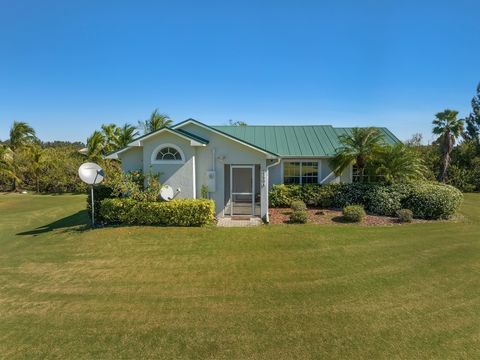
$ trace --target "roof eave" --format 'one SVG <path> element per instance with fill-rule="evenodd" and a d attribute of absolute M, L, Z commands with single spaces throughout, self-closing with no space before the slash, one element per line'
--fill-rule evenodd
<path fill-rule="evenodd" d="M 218 134 L 219 134 L 253 149 L 260 152 L 266 154 L 268 159 L 277 158 L 281 157 L 277 154 L 261 148 L 257 146 L 236 137 L 214 128 L 199 121 L 194 119 L 190 118 L 179 123 L 173 126 L 172 129 L 176 129 L 185 125 L 192 123 Z"/>

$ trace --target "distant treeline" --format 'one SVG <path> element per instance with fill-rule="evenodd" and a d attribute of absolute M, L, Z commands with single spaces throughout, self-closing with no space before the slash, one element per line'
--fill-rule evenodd
<path fill-rule="evenodd" d="M 11 126 L 9 139 L 0 142 L 0 191 L 14 191 L 27 190 L 45 193 L 84 192 L 87 188 L 79 179 L 77 173 L 78 167 L 85 161 L 98 162 L 104 167 L 107 181 L 109 176 L 117 179 L 120 171 L 119 163 L 115 160 L 104 160 L 105 155 L 125 146 L 141 133 L 145 134 L 169 125 L 173 122 L 168 115 L 160 113 L 156 108 L 147 120 L 139 121 L 137 126 L 126 123 L 122 127 L 112 123 L 103 125 L 88 138 L 86 143 L 62 141 L 42 141 L 36 137 L 36 131 L 26 123 L 15 121 Z M 413 149 L 416 158 L 421 158 L 421 167 L 425 169 L 422 177 L 431 180 L 438 180 L 455 186 L 463 191 L 480 191 L 480 83 L 471 102 L 472 112 L 464 119 L 457 118 L 458 112 L 447 109 L 434 115 L 432 132 L 438 136 L 432 144 L 424 145 L 420 133 L 405 142 L 410 156 Z M 390 159 L 390 170 L 395 171 L 394 167 L 398 165 L 399 169 L 403 166 L 402 160 L 408 159 L 400 153 Z M 230 126 L 245 126 L 243 121 L 230 121 Z M 362 154 L 362 143 L 357 143 L 353 148 Z"/>

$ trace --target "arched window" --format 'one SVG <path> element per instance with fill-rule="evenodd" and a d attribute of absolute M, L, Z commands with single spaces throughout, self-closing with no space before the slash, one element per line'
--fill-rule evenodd
<path fill-rule="evenodd" d="M 157 152 L 156 160 L 183 160 L 179 151 L 171 147 L 164 147 Z"/>
<path fill-rule="evenodd" d="M 162 144 L 153 151 L 151 162 L 154 164 L 176 164 L 183 163 L 185 158 L 183 153 L 181 149 L 177 146 L 172 144 Z"/>

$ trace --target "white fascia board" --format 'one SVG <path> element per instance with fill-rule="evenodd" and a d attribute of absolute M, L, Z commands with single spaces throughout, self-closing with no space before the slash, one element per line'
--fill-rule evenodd
<path fill-rule="evenodd" d="M 118 153 L 114 153 L 112 154 L 111 154 L 107 156 L 104 157 L 104 159 L 118 159 Z"/>
<path fill-rule="evenodd" d="M 301 156 L 289 155 L 287 156 L 281 156 L 282 159 L 290 159 L 288 160 L 297 159 L 303 159 L 301 160 L 310 159 L 330 159 L 334 157 L 332 156 L 316 156 L 308 155 Z"/>
<path fill-rule="evenodd" d="M 147 139 L 166 131 L 180 137 L 189 141 L 190 141 L 191 146 L 203 146 L 205 145 L 179 133 L 167 128 L 163 128 L 146 136 L 137 140 L 133 141 L 133 142 L 128 144 L 128 146 L 142 146 L 142 143 Z"/>
<path fill-rule="evenodd" d="M 142 142 L 147 138 L 160 133 L 165 130 L 169 131 L 171 133 L 189 141 L 191 146 L 205 146 L 207 145 L 197 141 L 196 141 L 190 138 L 177 133 L 168 129 L 164 128 L 143 138 L 134 141 L 128 144 L 126 148 L 120 150 L 105 157 L 105 159 L 118 159 L 118 154 L 128 150 L 133 147 L 141 147 L 143 146 Z"/>

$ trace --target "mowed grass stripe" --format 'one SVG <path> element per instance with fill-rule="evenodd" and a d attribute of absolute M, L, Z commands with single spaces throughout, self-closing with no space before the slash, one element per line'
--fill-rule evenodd
<path fill-rule="evenodd" d="M 0 195 L 0 355 L 6 358 L 213 358 L 217 359 L 248 358 L 312 359 L 325 358 L 475 358 L 480 355 L 480 282 L 478 275 L 480 268 L 480 195 L 467 195 L 462 211 L 464 221 L 377 227 L 294 225 L 266 226 L 259 228 L 170 228 L 134 227 L 82 230 L 87 217 L 84 211 L 85 197 L 76 195 L 53 196 L 14 195 Z"/>

